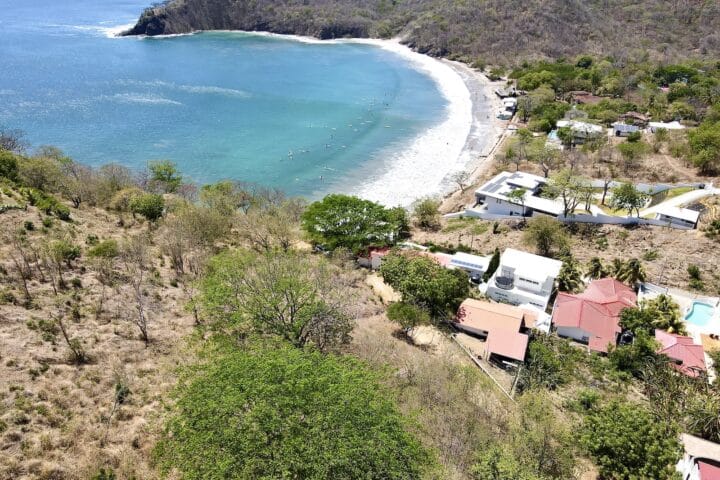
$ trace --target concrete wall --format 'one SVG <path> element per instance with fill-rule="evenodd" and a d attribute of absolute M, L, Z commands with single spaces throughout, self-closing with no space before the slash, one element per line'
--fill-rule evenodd
<path fill-rule="evenodd" d="M 571 217 L 557 216 L 558 220 L 567 223 L 571 223 L 575 222 L 580 223 L 606 224 L 623 225 L 649 225 L 667 227 L 683 230 L 692 230 L 694 227 L 652 219 L 648 219 L 633 217 L 622 217 L 600 214 L 596 215 L 582 214 L 578 214 Z M 518 215 L 496 214 L 488 212 L 479 211 L 475 209 L 466 209 L 466 211 L 445 215 L 445 218 L 459 218 L 466 217 L 477 218 L 485 220 L 516 220 L 522 218 Z"/>
<path fill-rule="evenodd" d="M 523 216 L 523 206 L 502 200 L 488 197 L 485 202 L 488 212 L 492 214 L 502 215 L 506 215 Z"/>
<path fill-rule="evenodd" d="M 548 304 L 538 304 L 538 302 L 534 296 L 524 296 L 521 291 L 515 290 L 507 290 L 501 289 L 494 285 L 491 279 L 487 288 L 486 295 L 497 301 L 502 302 L 509 303 L 513 305 L 519 305 L 528 303 L 544 311 Z"/>
<path fill-rule="evenodd" d="M 571 217 L 558 216 L 558 220 L 567 223 L 571 223 L 575 222 L 580 223 L 608 224 L 621 225 L 649 225 L 669 227 L 684 230 L 689 230 L 694 229 L 691 227 L 654 219 L 648 219 L 633 217 L 621 217 L 601 214 L 595 215 L 583 214 L 579 214 Z"/>
<path fill-rule="evenodd" d="M 575 327 L 557 327 L 557 334 L 562 337 L 572 338 L 577 341 L 587 343 L 589 340 L 590 334 L 582 329 Z M 587 336 L 587 339 L 582 338 Z"/>

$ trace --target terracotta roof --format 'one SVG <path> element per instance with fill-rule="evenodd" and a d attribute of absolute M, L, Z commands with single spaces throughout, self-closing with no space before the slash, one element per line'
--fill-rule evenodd
<path fill-rule="evenodd" d="M 706 371 L 705 359 L 702 345 L 695 344 L 692 338 L 690 337 L 673 334 L 660 330 L 655 330 L 655 339 L 662 345 L 658 353 L 665 355 L 671 359 L 681 363 L 672 363 L 673 367 L 685 374 L 692 377 L 696 377 L 702 372 Z"/>
<path fill-rule="evenodd" d="M 621 331 L 619 324 L 620 312 L 625 308 L 636 306 L 637 298 L 632 289 L 612 278 L 606 278 L 591 282 L 583 293 L 575 295 L 561 292 L 557 296 L 553 313 L 553 324 L 557 327 L 579 328 L 589 334 L 589 349 L 606 353 L 608 344 L 614 344 L 617 336 Z"/>
<path fill-rule="evenodd" d="M 372 247 L 369 252 L 369 256 L 370 258 L 377 257 L 383 257 L 390 253 L 391 249 L 390 247 L 384 247 L 380 248 Z"/>
<path fill-rule="evenodd" d="M 435 253 L 427 251 L 422 251 L 417 254 L 428 257 L 434 260 L 442 266 L 447 267 L 450 263 L 452 259 L 452 255 L 444 253 Z"/>
<path fill-rule="evenodd" d="M 698 461 L 699 475 L 700 480 L 720 480 L 720 467 L 704 461 Z"/>
<path fill-rule="evenodd" d="M 459 308 L 455 324 L 459 327 L 487 332 L 487 351 L 520 361 L 524 360 L 529 339 L 528 335 L 519 332 L 522 327 L 532 328 L 537 320 L 537 314 L 514 306 L 493 303 L 471 299 L 466 299 Z"/>

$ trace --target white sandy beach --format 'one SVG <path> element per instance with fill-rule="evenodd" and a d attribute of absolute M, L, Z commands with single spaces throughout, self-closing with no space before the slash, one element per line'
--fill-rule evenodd
<path fill-rule="evenodd" d="M 459 171 L 467 171 L 472 179 L 483 172 L 488 163 L 488 159 L 504 132 L 506 123 L 496 119 L 495 114 L 502 104 L 493 91 L 500 84 L 493 84 L 485 76 L 462 63 L 439 59 L 415 52 L 401 43 L 399 39 L 386 40 L 374 39 L 348 39 L 324 40 L 294 35 L 284 35 L 265 32 L 240 32 L 242 33 L 287 39 L 308 43 L 326 44 L 339 43 L 356 43 L 372 45 L 393 53 L 413 67 L 427 74 L 436 84 L 438 89 L 448 102 L 445 119 L 418 137 L 407 139 L 407 145 L 399 149 L 395 145 L 390 152 L 382 152 L 383 158 L 373 162 L 371 173 L 364 175 L 361 183 L 354 182 L 347 193 L 354 194 L 390 206 L 410 206 L 419 199 L 426 197 L 444 197 L 453 193 L 457 188 L 451 177 Z"/>

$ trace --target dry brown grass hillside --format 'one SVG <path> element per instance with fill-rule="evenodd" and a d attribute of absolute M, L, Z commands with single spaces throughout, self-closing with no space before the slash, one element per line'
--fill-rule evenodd
<path fill-rule="evenodd" d="M 98 277 L 98 268 L 86 254 L 90 243 L 110 239 L 122 239 L 148 232 L 148 225 L 134 224 L 119 228 L 113 216 L 100 209 L 72 210 L 73 223 L 61 222 L 54 218 L 49 221 L 32 206 L 27 211 L 17 210 L 2 214 L 4 240 L 0 251 L 0 365 L 0 479 L 87 479 L 98 473 L 99 468 L 112 467 L 118 478 L 155 478 L 149 460 L 165 395 L 174 382 L 174 367 L 187 359 L 183 339 L 192 329 L 194 319 L 184 310 L 185 296 L 181 288 L 171 285 L 172 273 L 167 262 L 158 254 L 157 246 L 151 245 L 146 266 L 148 275 L 142 286 L 147 305 L 149 344 L 144 343 L 133 320 L 137 313 L 133 291 L 123 279 L 124 272 L 119 260 L 114 260 L 112 267 L 118 277 L 114 284 L 103 286 Z M 64 289 L 56 283 L 54 292 L 51 268 L 41 257 L 43 244 L 63 237 L 82 248 L 81 256 L 63 267 Z M 28 309 L 13 258 L 19 259 L 18 250 L 10 240 L 16 230 L 24 231 L 23 247 L 28 259 L 27 274 L 31 301 Z M 81 364 L 76 361 L 57 323 L 59 317 L 71 341 L 87 355 L 87 361 Z M 99 307 L 103 291 L 105 299 L 101 311 Z"/>

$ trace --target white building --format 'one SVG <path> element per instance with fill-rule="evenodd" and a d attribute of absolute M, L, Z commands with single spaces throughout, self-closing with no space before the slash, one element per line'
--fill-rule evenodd
<path fill-rule="evenodd" d="M 700 214 L 700 212 L 684 208 L 665 206 L 656 210 L 655 219 L 677 225 L 687 227 L 692 229 L 696 228 Z"/>
<path fill-rule="evenodd" d="M 682 434 L 681 441 L 684 447 L 684 454 L 682 459 L 678 463 L 676 467 L 677 471 L 680 472 L 682 480 L 715 480 L 720 478 L 720 445 L 688 434 Z"/>
<path fill-rule="evenodd" d="M 559 120 L 556 125 L 558 129 L 568 127 L 572 131 L 574 138 L 577 143 L 583 143 L 586 139 L 602 137 L 606 131 L 602 126 L 575 120 Z"/>
<path fill-rule="evenodd" d="M 470 274 L 475 274 L 480 275 L 484 274 L 487 269 L 492 256 L 483 257 L 462 252 L 456 252 L 452 257 L 449 264 L 450 267 L 464 270 Z"/>
<path fill-rule="evenodd" d="M 639 132 L 641 131 L 640 127 L 635 125 L 627 124 L 621 122 L 617 122 L 612 124 L 614 136 L 627 136 L 632 133 Z"/>
<path fill-rule="evenodd" d="M 477 205 L 481 205 L 489 214 L 528 216 L 536 212 L 557 216 L 563 212 L 563 205 L 554 199 L 544 198 L 541 195 L 543 187 L 547 184 L 547 179 L 536 175 L 522 172 L 501 172 L 478 189 L 475 193 Z M 522 188 L 525 192 L 522 200 L 508 197 L 511 192 Z"/>
<path fill-rule="evenodd" d="M 501 254 L 500 265 L 487 284 L 481 285 L 481 289 L 488 296 L 497 301 L 517 305 L 528 304 L 542 311 L 546 309 L 555 284 L 555 280 L 559 273 L 563 262 L 509 248 Z"/>
<path fill-rule="evenodd" d="M 649 122 L 648 129 L 653 133 L 660 129 L 667 130 L 681 130 L 686 128 L 677 121 L 667 123 L 661 122 Z"/>

